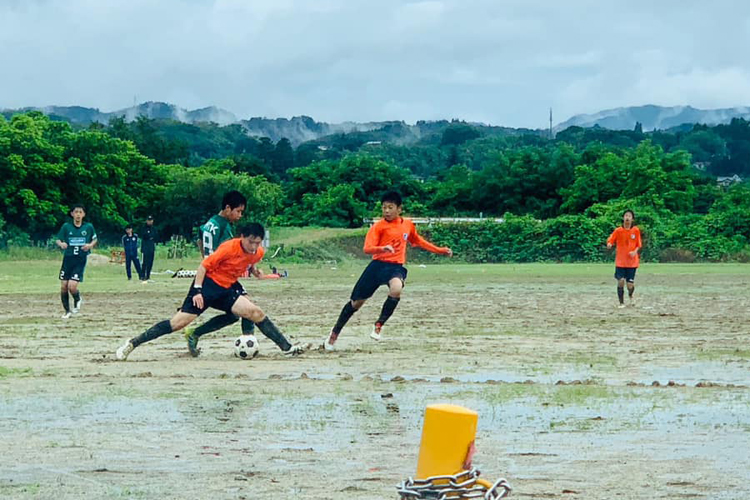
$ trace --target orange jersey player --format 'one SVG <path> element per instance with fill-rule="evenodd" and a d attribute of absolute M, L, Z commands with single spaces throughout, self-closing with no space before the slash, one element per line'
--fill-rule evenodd
<path fill-rule="evenodd" d="M 613 245 L 616 246 L 616 265 L 614 278 L 618 281 L 617 286 L 617 291 L 620 308 L 625 307 L 624 300 L 624 289 L 627 284 L 630 306 L 634 305 L 634 282 L 637 268 L 639 267 L 639 253 L 642 247 L 641 233 L 638 227 L 634 226 L 634 214 L 632 210 L 626 210 L 623 215 L 623 221 L 622 226 L 616 228 L 607 240 L 607 248 L 611 249 Z"/>
<path fill-rule="evenodd" d="M 380 340 L 383 326 L 392 314 L 398 305 L 408 272 L 405 267 L 407 243 L 438 254 L 453 255 L 449 247 L 439 247 L 418 236 L 414 223 L 401 217 L 402 207 L 402 199 L 399 193 L 390 192 L 381 197 L 383 218 L 372 226 L 365 237 L 364 252 L 373 256 L 371 261 L 364 271 L 355 285 L 349 300 L 343 308 L 336 323 L 331 330 L 324 344 L 325 349 L 332 350 L 341 331 L 349 319 L 374 293 L 382 285 L 388 285 L 389 293 L 370 336 L 375 340 Z"/>
<path fill-rule="evenodd" d="M 195 279 L 179 311 L 169 320 L 161 321 L 137 336 L 125 342 L 116 352 L 117 359 L 124 361 L 133 350 L 140 345 L 172 332 L 177 331 L 187 326 L 210 307 L 250 320 L 268 337 L 278 344 L 282 342 L 287 349 L 281 348 L 285 354 L 296 355 L 303 351 L 301 346 L 290 344 L 272 321 L 259 307 L 249 300 L 245 291 L 238 281 L 249 265 L 260 262 L 264 254 L 264 250 L 260 245 L 265 233 L 263 226 L 257 223 L 250 223 L 240 229 L 240 237 L 229 240 L 220 245 L 216 251 L 203 260 L 197 271 Z M 188 338 L 188 347 L 192 355 L 197 355 L 197 337 Z"/>

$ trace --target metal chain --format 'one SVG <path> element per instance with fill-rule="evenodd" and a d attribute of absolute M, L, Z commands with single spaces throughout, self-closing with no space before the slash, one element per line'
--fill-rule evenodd
<path fill-rule="evenodd" d="M 511 491 L 510 484 L 504 479 L 499 479 L 489 488 L 481 484 L 477 484 L 477 480 L 480 474 L 479 470 L 472 468 L 472 469 L 460 472 L 455 475 L 432 476 L 425 479 L 417 479 L 409 478 L 401 483 L 397 488 L 401 500 L 435 499 L 439 500 L 472 499 L 497 500 L 508 497 Z"/>

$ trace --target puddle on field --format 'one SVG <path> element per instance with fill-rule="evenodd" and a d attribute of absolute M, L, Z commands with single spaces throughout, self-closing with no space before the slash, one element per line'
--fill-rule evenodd
<path fill-rule="evenodd" d="M 657 380 L 661 381 L 670 380 L 691 385 L 704 381 L 724 384 L 745 385 L 750 385 L 750 364 L 746 363 L 698 362 L 692 362 L 673 367 L 666 367 L 662 366 L 656 367 L 642 366 L 639 370 L 647 380 Z"/>

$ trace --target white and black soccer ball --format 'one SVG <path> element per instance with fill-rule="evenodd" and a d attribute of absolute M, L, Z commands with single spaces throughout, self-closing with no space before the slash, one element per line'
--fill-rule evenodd
<path fill-rule="evenodd" d="M 236 356 L 242 359 L 252 359 L 257 355 L 259 351 L 257 338 L 253 335 L 242 335 L 236 339 L 234 344 L 235 352 L 235 356 Z"/>

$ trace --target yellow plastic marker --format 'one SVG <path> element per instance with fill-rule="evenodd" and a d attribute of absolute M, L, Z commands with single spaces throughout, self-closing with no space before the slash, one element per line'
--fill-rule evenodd
<path fill-rule="evenodd" d="M 478 418 L 478 414 L 471 410 L 460 406 L 447 404 L 428 405 L 425 411 L 425 415 L 416 475 L 416 479 L 422 479 L 438 475 L 453 475 L 469 468 L 473 452 Z"/>

